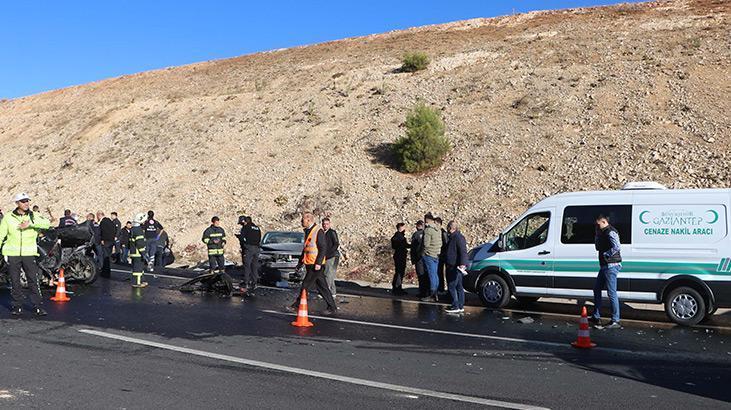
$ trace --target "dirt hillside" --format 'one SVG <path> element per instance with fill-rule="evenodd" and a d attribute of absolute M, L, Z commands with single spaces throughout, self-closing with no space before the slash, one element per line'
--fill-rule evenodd
<path fill-rule="evenodd" d="M 125 220 L 134 213 L 154 209 L 174 240 L 176 250 L 188 258 L 212 214 L 220 215 L 232 239 L 237 214 L 251 214 L 264 229 L 297 229 L 299 210 L 308 209 L 332 216 L 348 254 L 341 276 L 381 280 L 393 224 L 401 220 L 412 223 L 427 210 L 460 221 L 471 243 L 487 240 L 530 205 L 550 194 L 573 190 L 617 188 L 629 180 L 656 180 L 674 188 L 729 187 L 731 151 L 731 29 L 729 22 L 730 1 L 687 0 L 532 13 L 430 26 L 142 73 L 0 102 L 0 138 L 4 160 L 0 163 L 2 210 L 11 208 L 10 197 L 17 191 L 28 191 L 42 207 L 49 206 L 57 218 L 66 206 L 76 211 L 117 210 Z M 453 148 L 443 167 L 425 175 L 405 175 L 392 168 L 388 148 L 402 133 L 406 113 L 419 99 L 441 110 Z M 398 72 L 401 54 L 422 49 L 433 59 L 427 70 L 413 74 Z M 239 258 L 232 240 L 228 256 Z"/>

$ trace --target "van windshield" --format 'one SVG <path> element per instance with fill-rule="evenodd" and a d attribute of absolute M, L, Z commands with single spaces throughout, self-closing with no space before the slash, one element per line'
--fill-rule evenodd
<path fill-rule="evenodd" d="M 547 239 L 550 216 L 550 212 L 542 212 L 529 215 L 524 218 L 504 235 L 505 251 L 511 251 L 531 248 L 545 243 Z"/>

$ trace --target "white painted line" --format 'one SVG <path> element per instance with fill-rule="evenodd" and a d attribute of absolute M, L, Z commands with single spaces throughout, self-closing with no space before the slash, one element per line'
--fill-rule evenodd
<path fill-rule="evenodd" d="M 314 377 L 329 380 L 363 386 L 388 390 L 420 396 L 425 396 L 468 403 L 472 403 L 508 409 L 531 410 L 546 409 L 540 407 L 463 395 L 398 385 L 339 375 L 281 365 L 220 354 L 151 341 L 105 332 L 88 329 L 80 329 L 79 332 L 115 340 L 198 356 L 241 364 L 249 366 Z"/>
<path fill-rule="evenodd" d="M 571 347 L 569 343 L 560 343 L 544 341 L 525 339 L 480 334 L 456 332 L 436 329 L 430 329 L 381 323 L 375 322 L 370 322 L 348 319 L 308 315 L 310 318 L 347 323 L 370 326 L 413 331 L 464 337 L 487 339 L 507 342 L 533 344 L 547 346 L 564 348 Z M 262 310 L 263 312 L 272 314 L 293 316 L 297 314 L 281 312 L 270 310 Z"/>

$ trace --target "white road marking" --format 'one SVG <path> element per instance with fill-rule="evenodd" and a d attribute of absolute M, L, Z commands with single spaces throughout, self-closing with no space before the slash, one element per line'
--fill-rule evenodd
<path fill-rule="evenodd" d="M 394 391 L 419 396 L 425 396 L 462 402 L 478 404 L 509 409 L 530 410 L 546 409 L 545 408 L 517 403 L 486 399 L 478 397 L 469 396 L 398 385 L 357 378 L 298 368 L 214 353 L 136 338 L 105 332 L 88 329 L 80 329 L 79 332 L 115 340 L 198 356 L 256 367 L 318 378 L 357 385 Z"/>
<path fill-rule="evenodd" d="M 525 339 L 497 336 L 480 334 L 456 332 L 436 329 L 430 329 L 381 323 L 331 317 L 327 317 L 312 315 L 308 315 L 310 318 L 347 323 L 370 326 L 421 332 L 475 338 L 487 339 L 507 342 L 533 344 L 554 347 L 559 347 L 563 348 L 570 347 L 570 343 L 560 343 L 544 341 Z M 279 315 L 296 316 L 294 313 L 288 313 L 271 310 L 263 310 L 261 312 Z"/>

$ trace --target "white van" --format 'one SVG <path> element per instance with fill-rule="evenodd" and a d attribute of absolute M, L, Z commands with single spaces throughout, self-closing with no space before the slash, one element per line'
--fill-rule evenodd
<path fill-rule="evenodd" d="M 496 240 L 470 250 L 470 267 L 464 285 L 467 290 L 477 293 L 486 307 L 504 307 L 514 295 L 519 301 L 532 302 L 543 296 L 593 300 L 593 284 L 600 266 L 594 244 L 595 219 L 598 214 L 607 215 L 620 235 L 623 262 L 617 285 L 620 300 L 650 303 L 664 303 L 667 315 L 678 324 L 695 325 L 718 308 L 731 306 L 731 238 L 729 234 L 729 210 L 731 206 L 731 189 L 670 190 L 654 182 L 627 183 L 622 190 L 566 193 L 548 197 L 532 207 L 500 234 Z"/>

